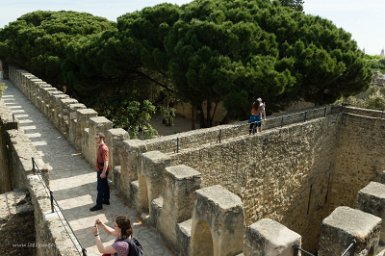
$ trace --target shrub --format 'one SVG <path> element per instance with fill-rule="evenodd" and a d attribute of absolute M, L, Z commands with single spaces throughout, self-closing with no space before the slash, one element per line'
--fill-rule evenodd
<path fill-rule="evenodd" d="M 0 82 L 0 96 L 1 98 L 3 94 L 7 87 L 5 84 L 6 83 Z"/>

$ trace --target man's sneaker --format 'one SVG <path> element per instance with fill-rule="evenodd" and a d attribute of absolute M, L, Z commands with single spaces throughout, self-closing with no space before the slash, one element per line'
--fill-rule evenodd
<path fill-rule="evenodd" d="M 91 206 L 90 211 L 96 211 L 101 210 L 104 208 L 100 205 L 96 205 L 92 207 Z"/>
<path fill-rule="evenodd" d="M 108 201 L 106 201 L 101 204 L 110 205 L 110 202 Z"/>

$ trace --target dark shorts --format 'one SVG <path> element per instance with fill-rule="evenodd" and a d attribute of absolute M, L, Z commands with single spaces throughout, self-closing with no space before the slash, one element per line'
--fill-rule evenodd
<path fill-rule="evenodd" d="M 257 115 L 250 115 L 249 119 L 249 123 L 255 123 L 257 127 L 261 127 L 261 116 L 259 115 L 255 116 Z"/>

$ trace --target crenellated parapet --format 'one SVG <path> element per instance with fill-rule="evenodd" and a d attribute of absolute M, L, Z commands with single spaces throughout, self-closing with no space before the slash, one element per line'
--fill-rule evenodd
<path fill-rule="evenodd" d="M 305 249 L 319 255 L 339 255 L 346 249 L 353 255 L 372 255 L 378 251 L 378 241 L 384 242 L 384 185 L 372 181 L 385 181 L 385 128 L 385 117 L 381 111 L 338 106 L 329 106 L 268 118 L 265 132 L 252 136 L 248 135 L 246 123 L 220 126 L 146 140 L 129 139 L 127 131 L 114 127 L 111 121 L 26 71 L 9 68 L 9 78 L 55 125 L 93 166 L 95 161 L 96 149 L 94 138 L 97 132 L 104 132 L 111 151 L 111 180 L 130 206 L 135 207 L 144 220 L 158 230 L 166 242 L 178 251 L 179 255 L 269 255 L 282 256 L 301 255 L 301 250 Z"/>

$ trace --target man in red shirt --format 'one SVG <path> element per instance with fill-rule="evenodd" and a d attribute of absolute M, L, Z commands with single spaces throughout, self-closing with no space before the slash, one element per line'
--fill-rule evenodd
<path fill-rule="evenodd" d="M 96 134 L 96 142 L 98 145 L 96 162 L 97 178 L 97 194 L 96 205 L 91 208 L 90 207 L 90 211 L 95 211 L 103 209 L 103 204 L 109 205 L 110 194 L 108 182 L 107 178 L 109 170 L 109 149 L 105 142 L 105 138 L 104 134 L 100 132 Z"/>

